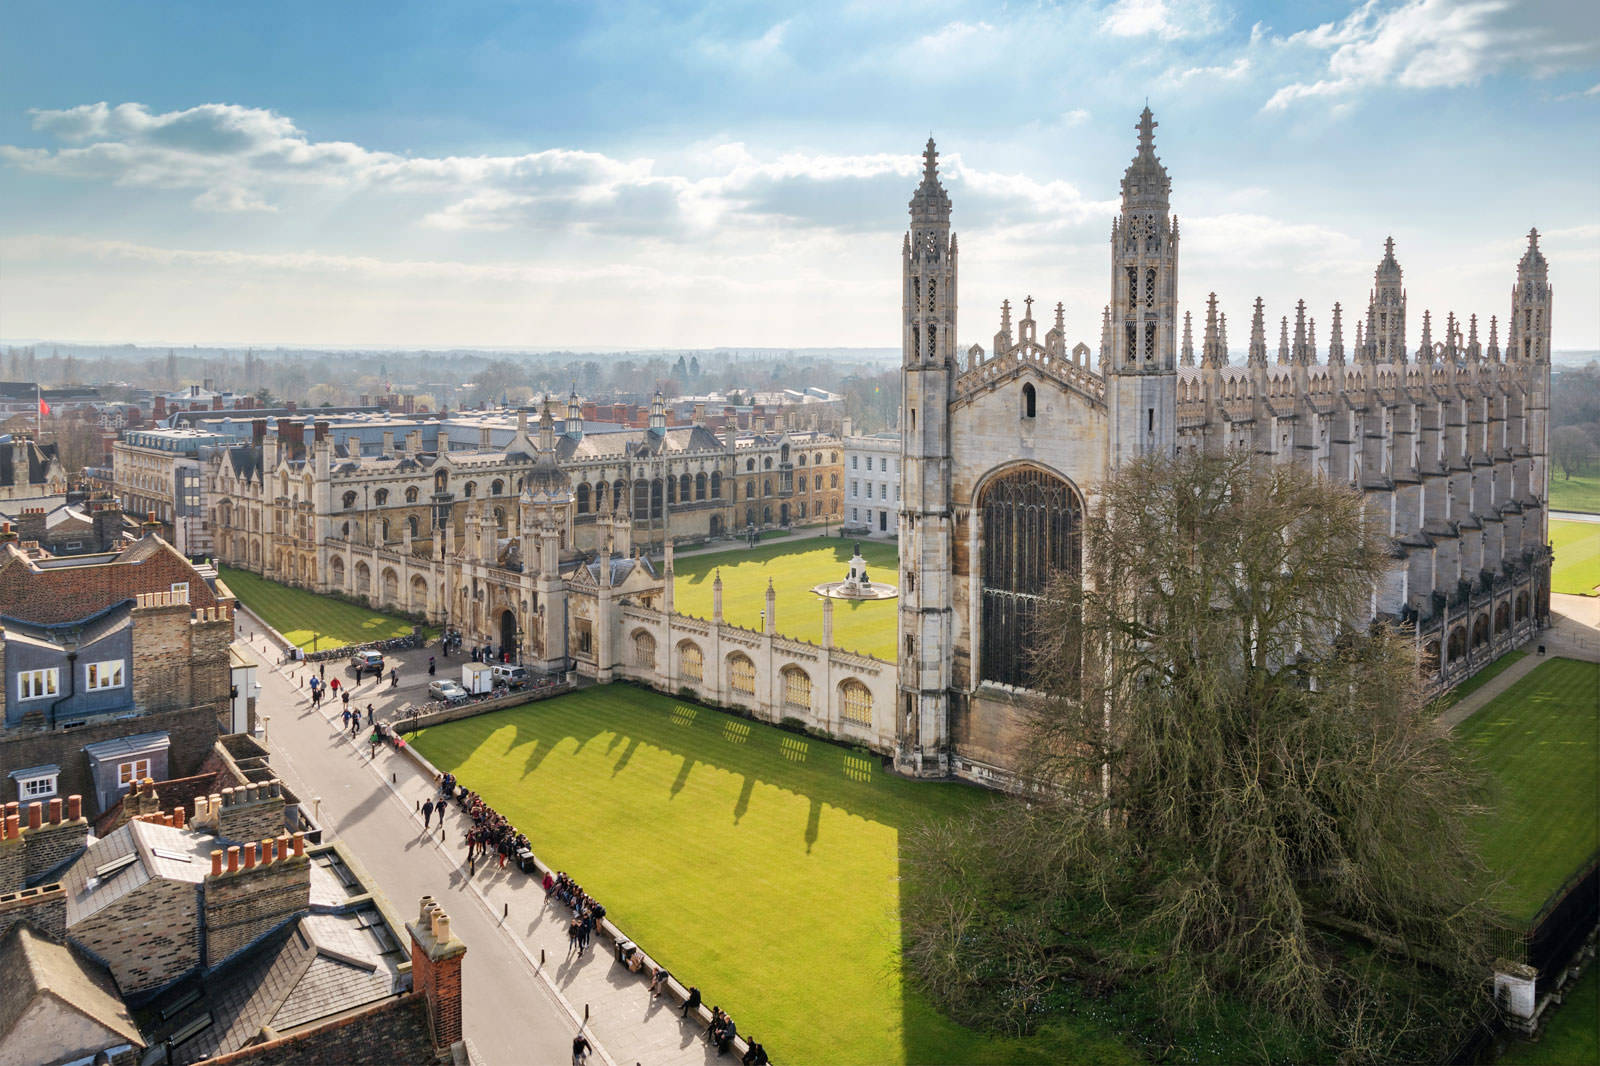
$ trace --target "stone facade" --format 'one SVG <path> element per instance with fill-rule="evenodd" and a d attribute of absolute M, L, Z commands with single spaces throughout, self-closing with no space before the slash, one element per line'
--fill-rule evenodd
<path fill-rule="evenodd" d="M 1334 304 L 1325 352 L 1303 301 L 1280 324 L 1277 360 L 1268 360 L 1264 307 L 1257 299 L 1246 364 L 1229 365 L 1226 318 L 1209 296 L 1196 360 L 1193 313 L 1179 311 L 1177 218 L 1169 213 L 1170 179 L 1154 151 L 1154 122 L 1147 108 L 1140 121 L 1137 153 L 1122 181 L 1122 210 L 1112 227 L 1111 300 L 1102 313 L 1098 359 L 1086 343 L 1070 343 L 1062 304 L 1041 337 L 1030 296 L 1016 321 L 1006 301 L 991 349 L 956 350 L 957 245 L 931 139 L 902 254 L 904 341 L 901 646 L 897 759 L 906 772 L 1004 780 L 1014 764 L 1028 695 L 1023 652 L 1032 608 L 1050 571 L 1082 567 L 1079 529 L 1097 483 L 1120 462 L 1146 454 L 1247 449 L 1273 463 L 1298 463 L 1359 490 L 1388 526 L 1394 563 L 1374 595 L 1374 615 L 1411 629 L 1426 679 L 1437 689 L 1454 683 L 1533 633 L 1548 611 L 1547 464 L 1551 291 L 1535 233 L 1516 271 L 1505 349 L 1493 316 L 1483 343 L 1477 318 L 1448 315 L 1437 339 L 1428 311 L 1414 356 L 1406 353 L 1406 296 L 1391 240 L 1378 266 L 1367 312 L 1347 352 L 1341 304 Z"/>

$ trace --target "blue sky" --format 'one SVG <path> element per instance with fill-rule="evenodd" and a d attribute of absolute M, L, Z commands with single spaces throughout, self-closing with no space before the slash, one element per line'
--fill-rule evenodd
<path fill-rule="evenodd" d="M 1064 301 L 1072 337 L 1094 344 L 1109 285 L 1108 231 L 1139 108 L 1149 99 L 1184 233 L 1179 298 L 1196 311 L 1214 289 L 1242 347 L 1251 301 L 1261 294 L 1275 319 L 1301 297 L 1325 323 L 1334 300 L 1361 309 L 1386 235 L 1394 234 L 1418 326 L 1422 310 L 1503 316 L 1527 229 L 1539 227 L 1557 291 L 1556 347 L 1600 348 L 1600 24 L 1591 3 L 1414 0 L 1270 5 L 1184 0 L 1003 4 L 882 0 L 817 4 L 442 4 L 10 3 L 0 20 L 0 336 L 118 342 L 563 347 L 898 345 L 899 244 L 925 138 L 937 137 L 962 247 L 961 341 L 992 335 L 1001 298 Z"/>

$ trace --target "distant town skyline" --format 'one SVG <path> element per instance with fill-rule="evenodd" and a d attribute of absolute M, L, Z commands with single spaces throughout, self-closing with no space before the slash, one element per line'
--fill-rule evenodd
<path fill-rule="evenodd" d="M 1497 0 L 1266 4 L 1123 0 L 1025 7 L 955 2 L 790 5 L 687 12 L 647 5 L 389 5 L 252 9 L 96 4 L 8 10 L 0 49 L 10 88 L 0 115 L 0 335 L 96 342 L 424 348 L 897 347 L 901 237 L 925 139 L 935 136 L 962 246 L 960 343 L 989 343 L 1001 299 L 1065 305 L 1069 337 L 1097 346 L 1109 285 L 1108 232 L 1139 109 L 1149 100 L 1183 232 L 1180 305 L 1198 314 L 1214 289 L 1240 349 L 1257 294 L 1274 324 L 1300 300 L 1325 324 L 1334 301 L 1361 310 L 1386 236 L 1394 235 L 1418 332 L 1422 311 L 1503 317 L 1528 228 L 1539 228 L 1556 290 L 1553 347 L 1585 350 L 1600 345 L 1600 33 L 1587 4 Z"/>

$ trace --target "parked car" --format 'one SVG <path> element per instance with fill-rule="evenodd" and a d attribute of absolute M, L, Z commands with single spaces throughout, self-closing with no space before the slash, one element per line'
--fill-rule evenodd
<path fill-rule="evenodd" d="M 469 694 L 460 684 L 450 679 L 440 679 L 430 683 L 428 687 L 429 699 L 451 703 L 467 699 Z"/>
<path fill-rule="evenodd" d="M 519 689 L 530 683 L 532 679 L 530 673 L 522 666 L 503 664 L 497 664 L 492 666 L 492 675 L 496 684 L 502 684 L 511 689 Z"/>
<path fill-rule="evenodd" d="M 349 665 L 358 682 L 364 673 L 370 673 L 376 675 L 382 675 L 385 669 L 384 659 L 381 653 L 372 650 L 354 652 L 350 657 Z"/>

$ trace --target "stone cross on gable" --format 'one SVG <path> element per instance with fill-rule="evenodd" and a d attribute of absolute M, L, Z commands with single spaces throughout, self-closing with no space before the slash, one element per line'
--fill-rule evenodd
<path fill-rule="evenodd" d="M 1034 299 L 1030 296 L 1025 297 L 1025 319 L 1032 320 L 1031 307 Z"/>

